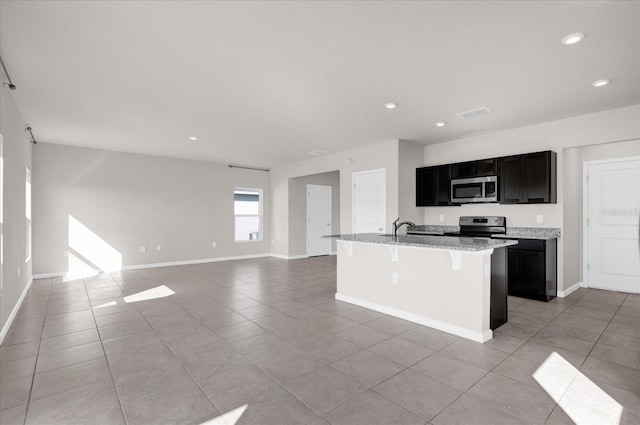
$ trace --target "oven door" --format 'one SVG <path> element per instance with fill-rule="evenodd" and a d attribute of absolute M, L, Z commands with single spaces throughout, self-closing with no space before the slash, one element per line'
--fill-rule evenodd
<path fill-rule="evenodd" d="M 470 178 L 468 179 L 456 179 L 451 181 L 451 197 L 453 203 L 485 202 L 484 197 L 484 188 L 485 180 L 477 178 Z"/>

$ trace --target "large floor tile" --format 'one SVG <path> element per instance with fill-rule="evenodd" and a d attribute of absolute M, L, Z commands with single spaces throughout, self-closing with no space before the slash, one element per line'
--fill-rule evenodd
<path fill-rule="evenodd" d="M 337 335 L 346 340 L 364 348 L 367 348 L 393 337 L 393 335 L 365 325 L 359 325 L 361 326 L 352 327 L 338 333 Z"/>
<path fill-rule="evenodd" d="M 487 374 L 487 370 L 481 368 L 441 353 L 437 353 L 412 366 L 412 369 L 421 373 L 439 382 L 447 385 L 461 391 L 466 391 L 479 380 Z"/>
<path fill-rule="evenodd" d="M 324 418 L 332 425 L 423 425 L 426 421 L 382 396 L 371 390 L 369 390 L 352 399 L 325 415 Z"/>
<path fill-rule="evenodd" d="M 403 370 L 405 367 L 367 350 L 364 350 L 333 363 L 332 366 L 351 377 L 362 384 L 368 387 L 372 387 L 387 379 Z"/>
<path fill-rule="evenodd" d="M 160 343 L 162 342 L 155 331 L 151 330 L 143 332 L 104 340 L 102 342 L 106 354 L 109 356 L 137 349 L 143 347 Z"/>
<path fill-rule="evenodd" d="M 49 353 L 41 353 L 38 358 L 36 373 L 41 373 L 84 362 L 105 357 L 102 345 L 99 341 L 90 344 L 80 345 Z"/>
<path fill-rule="evenodd" d="M 49 338 L 61 335 L 73 333 L 86 330 L 95 329 L 96 327 L 95 320 L 93 318 L 85 320 L 59 323 L 49 326 L 45 326 L 42 332 L 42 338 Z"/>
<path fill-rule="evenodd" d="M 31 375 L 26 377 L 10 381 L 4 381 L 0 382 L 0 410 L 3 410 L 24 404 L 28 402 L 32 381 Z"/>
<path fill-rule="evenodd" d="M 374 390 L 382 395 L 415 414 L 428 421 L 434 417 L 462 394 L 461 392 L 421 374 L 416 374 L 413 370 L 409 369 L 374 387 Z"/>
<path fill-rule="evenodd" d="M 638 393 L 640 393 L 640 371 L 636 369 L 620 365 L 595 358 L 589 356 L 580 370 L 585 375 L 592 380 L 598 380 L 620 388 Z"/>
<path fill-rule="evenodd" d="M 37 399 L 49 397 L 56 394 L 77 389 L 81 387 L 99 382 L 106 381 L 111 382 L 111 378 L 108 366 L 106 360 L 102 358 L 58 369 L 48 372 L 35 375 L 31 397 L 32 401 Z"/>
<path fill-rule="evenodd" d="M 475 398 L 491 404 L 520 418 L 535 424 L 543 424 L 551 412 L 555 405 L 555 403 L 552 399 L 545 391 L 502 376 L 492 372 L 487 375 L 466 393 Z"/>
<path fill-rule="evenodd" d="M 329 366 L 325 366 L 301 376 L 285 385 L 287 389 L 317 413 L 323 415 L 346 401 L 367 390 L 367 388 L 344 374 Z"/>
<path fill-rule="evenodd" d="M 441 352 L 447 355 L 484 369 L 490 370 L 502 362 L 509 355 L 503 351 L 497 350 L 483 344 L 461 339 L 444 348 Z"/>
<path fill-rule="evenodd" d="M 99 328 L 100 336 L 102 340 L 106 340 L 124 336 L 131 335 L 152 330 L 151 326 L 143 319 L 139 319 L 139 320 L 107 326 Z"/>
<path fill-rule="evenodd" d="M 0 347 L 0 364 L 5 363 L 11 361 L 19 360 L 28 357 L 32 357 L 38 354 L 39 344 L 40 346 L 40 341 L 32 341 L 26 343 L 4 346 Z"/>
<path fill-rule="evenodd" d="M 301 350 L 295 348 L 289 351 L 284 352 L 275 357 L 271 357 L 254 363 L 280 383 L 285 383 L 295 379 L 300 376 L 323 366 L 323 363 L 311 355 Z"/>
<path fill-rule="evenodd" d="M 280 385 L 264 372 L 252 364 L 243 364 L 217 373 L 198 380 L 198 384 L 217 409 L 222 412 L 227 412 L 245 404 L 251 399 L 262 393 L 267 392 Z"/>
<path fill-rule="evenodd" d="M 194 379 L 200 379 L 228 369 L 248 363 L 244 357 L 232 348 L 228 346 L 221 346 L 212 350 L 197 353 L 183 354 L 179 354 L 178 358 L 182 364 Z"/>
<path fill-rule="evenodd" d="M 21 378 L 33 376 L 35 370 L 36 356 L 32 356 L 28 357 L 18 359 L 1 363 L 0 364 L 0 382 L 7 382 Z"/>
<path fill-rule="evenodd" d="M 402 338 L 435 351 L 441 350 L 461 338 L 447 333 L 423 326 L 420 326 L 401 335 Z"/>
<path fill-rule="evenodd" d="M 465 395 L 463 395 L 444 410 L 430 422 L 434 425 L 530 425 L 530 423 L 496 407 L 490 404 Z"/>
<path fill-rule="evenodd" d="M 607 345 L 602 343 L 597 343 L 594 347 L 589 356 L 599 359 L 640 370 L 640 351 L 631 350 Z"/>
<path fill-rule="evenodd" d="M 341 359 L 362 350 L 363 348 L 344 339 L 334 335 L 331 335 L 316 339 L 299 346 L 304 351 L 327 363 L 331 363 Z"/>
<path fill-rule="evenodd" d="M 107 380 L 84 386 L 48 397 L 30 402 L 26 423 L 28 425 L 84 424 L 125 424 L 121 408 L 111 381 Z"/>
<path fill-rule="evenodd" d="M 369 348 L 369 350 L 375 353 L 406 367 L 410 366 L 420 361 L 434 353 L 435 351 L 400 337 L 394 337 L 394 338 L 384 341 Z"/>
<path fill-rule="evenodd" d="M 10 408 L 0 410 L 0 424 L 7 425 L 23 425 L 26 414 L 27 405 L 26 403 L 21 405 Z"/>
<path fill-rule="evenodd" d="M 53 352 L 91 343 L 99 342 L 100 340 L 97 329 L 88 329 L 90 330 L 81 331 L 45 339 L 42 340 L 40 346 L 40 354 Z"/>
<path fill-rule="evenodd" d="M 129 397 L 122 399 L 122 406 L 128 425 L 145 425 L 168 424 L 174 425 L 199 423 L 198 419 L 216 417 L 219 413 L 200 390 L 192 381 L 182 385 L 162 390 L 151 396 L 144 396 L 136 398 Z"/>
<path fill-rule="evenodd" d="M 248 338 L 266 333 L 268 331 L 252 322 L 244 322 L 217 329 L 215 333 L 230 343 L 237 342 Z"/>

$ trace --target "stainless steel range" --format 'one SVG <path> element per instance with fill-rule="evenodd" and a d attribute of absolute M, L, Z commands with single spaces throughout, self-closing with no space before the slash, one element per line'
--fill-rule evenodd
<path fill-rule="evenodd" d="M 460 230 L 457 232 L 447 232 L 443 234 L 446 236 L 461 236 L 484 237 L 497 237 L 506 234 L 506 217 L 500 216 L 461 216 L 459 222 Z"/>

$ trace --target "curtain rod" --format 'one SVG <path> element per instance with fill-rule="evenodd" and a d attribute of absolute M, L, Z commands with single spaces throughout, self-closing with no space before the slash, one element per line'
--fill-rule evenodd
<path fill-rule="evenodd" d="M 32 131 L 32 127 L 29 126 L 25 128 L 25 131 L 29 132 L 29 133 L 31 136 L 31 141 L 33 144 L 37 144 L 37 141 L 36 141 Z"/>
<path fill-rule="evenodd" d="M 229 164 L 228 167 L 231 168 L 235 168 L 251 170 L 258 171 L 269 172 L 270 170 L 268 169 L 251 167 L 234 165 Z"/>
<path fill-rule="evenodd" d="M 1 56 L 0 57 L 0 63 L 8 80 L 9 80 L 9 83 L 3 83 L 3 85 L 7 85 L 11 91 L 16 89 L 16 86 L 14 85 L 10 76 L 7 69 Z"/>

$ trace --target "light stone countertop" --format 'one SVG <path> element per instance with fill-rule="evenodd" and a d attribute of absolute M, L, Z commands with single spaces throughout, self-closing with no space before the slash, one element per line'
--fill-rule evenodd
<path fill-rule="evenodd" d="M 561 236 L 561 230 L 558 228 L 544 228 L 522 227 L 507 227 L 507 231 L 506 235 L 491 235 L 497 238 L 510 239 L 530 239 L 545 240 L 556 239 Z M 459 226 L 445 225 L 418 225 L 411 228 L 410 231 L 424 232 L 426 234 L 439 234 L 441 235 L 446 232 L 456 232 L 460 230 Z"/>
<path fill-rule="evenodd" d="M 516 241 L 504 239 L 496 239 L 473 237 L 441 236 L 421 235 L 401 235 L 397 236 L 372 233 L 329 235 L 322 237 L 344 241 L 404 246 L 447 250 L 470 251 L 479 251 L 516 245 Z"/>

